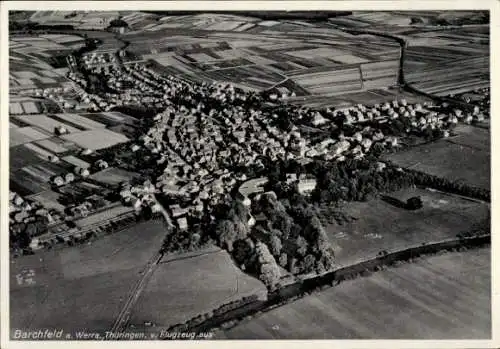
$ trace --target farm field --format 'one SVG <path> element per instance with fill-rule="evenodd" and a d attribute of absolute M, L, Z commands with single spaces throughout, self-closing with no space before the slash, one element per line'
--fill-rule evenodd
<path fill-rule="evenodd" d="M 73 142 L 79 146 L 86 149 L 96 150 L 110 147 L 119 143 L 123 143 L 128 141 L 127 137 L 121 134 L 105 129 L 98 128 L 100 129 L 96 129 L 63 135 L 61 138 Z"/>
<path fill-rule="evenodd" d="M 448 139 L 448 141 L 457 144 L 470 147 L 487 153 L 491 153 L 490 138 L 490 134 L 489 130 L 468 125 L 460 124 L 454 130 L 457 136 Z"/>
<path fill-rule="evenodd" d="M 152 277 L 145 288 L 132 312 L 130 324 L 137 328 L 149 321 L 160 327 L 166 327 L 185 322 L 199 315 L 213 310 L 229 302 L 251 295 L 266 294 L 266 288 L 260 281 L 244 273 L 235 266 L 228 253 L 217 248 L 196 256 L 183 258 L 182 255 L 176 260 L 160 262 Z"/>
<path fill-rule="evenodd" d="M 29 199 L 42 203 L 43 206 L 48 209 L 55 209 L 61 212 L 63 212 L 65 208 L 65 206 L 61 204 L 57 201 L 61 195 L 51 190 L 47 190 L 47 191 L 39 193 L 35 195 L 28 197 Z"/>
<path fill-rule="evenodd" d="M 81 132 L 78 128 L 73 127 L 66 123 L 61 122 L 46 115 L 42 114 L 37 114 L 33 115 L 29 115 L 15 116 L 15 118 L 32 126 L 35 126 L 43 130 L 48 132 L 53 133 L 55 128 L 60 126 L 64 126 L 70 133 Z"/>
<path fill-rule="evenodd" d="M 262 21 L 256 18 L 247 18 L 240 16 L 233 16 L 227 19 L 224 15 L 212 14 L 209 20 L 202 15 L 192 15 L 179 18 L 174 17 L 149 26 L 144 33 L 131 32 L 124 35 L 125 39 L 131 43 L 128 50 L 140 58 L 154 62 L 155 68 L 160 71 L 169 72 L 186 78 L 211 82 L 231 82 L 244 90 L 263 91 L 289 78 L 297 85 L 296 95 L 301 89 L 317 95 L 336 94 L 348 91 L 364 91 L 361 80 L 366 80 L 371 88 L 385 88 L 393 84 L 398 68 L 399 45 L 391 40 L 371 35 L 351 35 L 320 22 L 312 24 L 301 21 Z M 157 40 L 159 35 L 170 38 L 168 40 Z"/>
<path fill-rule="evenodd" d="M 456 132 L 458 136 L 411 148 L 409 150 L 387 155 L 386 159 L 402 167 L 410 168 L 438 176 L 454 180 L 461 180 L 468 184 L 487 189 L 490 188 L 490 141 L 488 131 L 477 127 L 463 127 L 459 126 Z"/>
<path fill-rule="evenodd" d="M 10 284 L 11 328 L 35 329 L 40 328 L 60 328 L 70 332 L 76 329 L 84 329 L 98 331 L 109 330 L 129 292 L 140 276 L 140 272 L 147 262 L 159 249 L 165 235 L 164 227 L 158 220 L 139 224 L 125 230 L 103 237 L 89 245 L 88 244 L 65 248 L 60 250 L 39 251 L 36 255 L 11 260 L 10 267 L 11 275 Z M 30 272 L 32 277 L 26 277 Z"/>
<path fill-rule="evenodd" d="M 34 141 L 46 139 L 51 137 L 51 134 L 47 132 L 42 132 L 42 131 L 30 126 L 24 127 L 18 127 L 14 129 L 9 129 L 9 148 Z"/>
<path fill-rule="evenodd" d="M 427 93 L 443 96 L 471 91 L 477 88 L 484 88 L 490 86 L 489 69 L 490 64 L 489 49 L 489 35 L 476 32 L 471 28 L 410 33 L 406 38 L 409 45 L 405 54 L 404 68 L 406 81 L 416 88 Z"/>
<path fill-rule="evenodd" d="M 419 245 L 423 242 L 434 242 L 446 239 L 455 238 L 457 234 L 466 231 L 477 223 L 487 218 L 490 210 L 489 205 L 467 200 L 454 196 L 421 189 L 406 189 L 386 195 L 404 202 L 409 198 L 415 196 L 420 196 L 423 202 L 423 208 L 414 211 L 410 211 L 393 205 L 381 199 L 377 199 L 366 202 L 351 202 L 344 205 L 342 211 L 345 215 L 358 218 L 356 220 L 345 222 L 341 225 L 331 218 L 332 223 L 328 222 L 328 216 L 322 218 L 326 230 L 335 253 L 337 263 L 341 265 L 347 265 L 374 257 L 382 250 L 388 251 L 401 249 L 412 246 Z"/>
<path fill-rule="evenodd" d="M 89 178 L 98 182 L 110 185 L 117 185 L 125 181 L 129 181 L 137 176 L 137 173 L 129 172 L 125 170 L 118 168 L 112 167 L 92 174 Z"/>
<path fill-rule="evenodd" d="M 224 332 L 216 333 L 216 337 L 222 339 L 422 339 L 489 339 L 491 335 L 490 247 L 462 252 L 450 253 L 423 258 L 414 263 L 389 268 L 366 277 L 344 282 L 339 285 L 290 303 L 248 320 Z"/>

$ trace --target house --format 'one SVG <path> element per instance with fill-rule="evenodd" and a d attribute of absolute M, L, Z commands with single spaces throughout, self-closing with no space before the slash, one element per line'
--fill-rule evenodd
<path fill-rule="evenodd" d="M 238 197 L 239 197 L 241 201 L 244 206 L 249 207 L 251 206 L 251 200 L 247 197 L 241 197 L 241 195 L 242 194 L 238 193 Z"/>
<path fill-rule="evenodd" d="M 319 126 L 324 124 L 328 122 L 328 119 L 324 118 L 319 112 L 316 112 L 313 117 L 312 121 L 310 122 L 315 126 Z"/>
<path fill-rule="evenodd" d="M 63 135 L 69 133 L 67 129 L 63 126 L 57 126 L 56 128 L 55 126 L 55 131 L 54 131 L 56 135 Z"/>
<path fill-rule="evenodd" d="M 161 205 L 158 203 L 156 203 L 152 205 L 151 208 L 152 212 L 155 213 L 161 212 Z"/>
<path fill-rule="evenodd" d="M 348 142 L 349 141 L 343 140 L 333 145 L 332 149 L 332 153 L 336 156 L 340 155 L 344 152 L 348 150 L 350 146 L 350 143 Z"/>
<path fill-rule="evenodd" d="M 319 143 L 320 148 L 326 148 L 330 145 L 335 143 L 335 139 L 334 141 L 332 138 L 328 138 L 324 140 Z"/>
<path fill-rule="evenodd" d="M 398 141 L 397 137 L 394 137 L 390 136 L 392 137 L 387 137 L 385 140 L 388 144 L 394 147 L 398 145 Z"/>
<path fill-rule="evenodd" d="M 83 177 L 87 177 L 91 174 L 90 173 L 88 169 L 81 169 L 80 175 Z"/>
<path fill-rule="evenodd" d="M 121 191 L 120 190 L 120 195 L 122 198 L 126 198 L 132 196 L 132 194 L 130 190 L 129 189 L 125 189 Z"/>
<path fill-rule="evenodd" d="M 53 183 L 57 186 L 61 186 L 65 184 L 64 180 L 61 176 L 57 176 L 53 179 Z"/>
<path fill-rule="evenodd" d="M 32 239 L 29 245 L 30 248 L 34 250 L 38 249 L 42 246 L 40 246 L 40 242 L 38 238 L 36 238 L 36 237 Z"/>
<path fill-rule="evenodd" d="M 250 228 L 251 227 L 255 226 L 256 222 L 256 220 L 251 214 L 247 222 L 247 224 Z"/>
<path fill-rule="evenodd" d="M 177 224 L 179 229 L 182 230 L 186 230 L 188 227 L 188 225 L 186 217 L 182 217 L 178 219 L 177 220 Z"/>
<path fill-rule="evenodd" d="M 286 176 L 286 182 L 287 184 L 291 184 L 298 180 L 297 174 L 295 173 L 287 173 Z"/>
<path fill-rule="evenodd" d="M 105 161 L 101 159 L 100 159 L 96 162 L 96 166 L 100 168 L 98 169 L 105 169 L 109 167 L 108 163 Z"/>
<path fill-rule="evenodd" d="M 134 203 L 134 205 L 133 205 L 135 210 L 140 210 L 142 207 L 142 200 L 138 199 L 136 199 Z"/>
<path fill-rule="evenodd" d="M 175 205 L 170 205 L 169 208 L 174 218 L 177 217 L 184 215 L 188 212 L 188 209 L 184 208 L 181 208 L 179 204 L 173 204 Z"/>
<path fill-rule="evenodd" d="M 372 140 L 371 140 L 368 138 L 364 138 L 361 142 L 361 144 L 365 150 L 369 150 L 372 144 Z"/>
<path fill-rule="evenodd" d="M 50 162 L 55 163 L 59 162 L 59 157 L 58 157 L 55 155 L 49 155 L 48 158 Z"/>
<path fill-rule="evenodd" d="M 24 199 L 20 196 L 16 194 L 15 193 L 15 198 L 13 200 L 15 205 L 18 206 L 22 205 L 22 204 L 24 201 Z"/>
<path fill-rule="evenodd" d="M 313 191 L 316 187 L 317 183 L 316 179 L 304 179 L 299 181 L 297 186 L 300 194 L 307 194 Z"/>
<path fill-rule="evenodd" d="M 24 222 L 22 221 L 30 215 L 25 211 L 22 211 L 18 213 L 14 216 L 14 220 L 19 223 L 22 222 Z"/>
<path fill-rule="evenodd" d="M 379 172 L 383 171 L 386 167 L 386 164 L 382 162 L 377 162 L 377 171 Z"/>
<path fill-rule="evenodd" d="M 138 151 L 140 148 L 140 146 L 136 144 L 133 144 L 131 147 L 131 151 L 134 152 Z"/>

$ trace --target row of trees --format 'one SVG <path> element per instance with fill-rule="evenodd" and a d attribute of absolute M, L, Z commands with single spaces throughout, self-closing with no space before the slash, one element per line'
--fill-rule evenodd
<path fill-rule="evenodd" d="M 469 185 L 462 181 L 452 180 L 445 178 L 432 175 L 415 170 L 411 169 L 405 171 L 405 173 L 416 185 L 425 186 L 448 192 L 490 202 L 491 198 L 491 193 L 489 189 L 481 188 Z"/>

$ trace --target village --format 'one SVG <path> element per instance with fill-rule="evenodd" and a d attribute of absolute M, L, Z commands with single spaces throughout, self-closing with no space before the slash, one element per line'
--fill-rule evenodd
<path fill-rule="evenodd" d="M 72 71 L 68 76 L 75 84 L 81 102 L 89 105 L 89 111 L 107 111 L 124 104 L 137 104 L 144 108 L 156 107 L 163 111 L 152 116 L 148 127 L 138 139 L 130 141 L 129 152 L 146 151 L 158 158 L 155 164 L 164 170 L 157 178 L 146 179 L 145 185 L 118 188 L 123 204 L 132 205 L 137 212 L 148 206 L 155 213 L 160 212 L 159 204 L 152 198 L 157 194 L 179 199 L 180 203 L 169 205 L 169 211 L 181 231 L 189 229 L 190 216 L 198 220 L 205 212 L 209 213 L 219 204 L 232 201 L 232 190 L 250 180 L 244 172 L 235 170 L 244 167 L 264 168 L 263 156 L 271 161 L 292 160 L 307 162 L 315 158 L 331 161 L 344 161 L 349 158 L 360 159 L 370 152 L 375 145 L 398 149 L 401 138 L 408 134 L 428 130 L 442 131 L 442 137 L 449 137 L 451 129 L 459 122 L 483 121 L 484 116 L 477 108 L 471 113 L 454 107 L 445 114 L 430 103 L 409 103 L 404 99 L 368 106 L 360 104 L 338 110 L 333 108 L 318 110 L 305 107 L 286 109 L 286 116 L 292 125 L 286 129 L 280 127 L 279 104 L 265 109 L 257 106 L 266 102 L 263 98 L 226 84 L 193 83 L 171 76 L 163 76 L 141 64 L 122 65 L 116 57 L 107 53 L 92 53 L 82 56 L 83 68 L 96 75 L 114 92 L 88 93 L 88 81 Z M 76 177 L 86 179 L 93 173 L 108 169 L 108 162 L 98 158 L 88 166 L 75 161 L 73 171 L 53 177 L 52 182 L 57 188 L 72 183 Z M 300 132 L 303 126 L 314 129 L 332 127 L 339 130 L 337 138 L 327 137 L 313 142 Z M 295 178 L 290 173 L 289 182 L 297 186 L 300 193 L 310 192 L 315 188 L 316 178 Z M 92 214 L 93 205 L 86 200 L 71 208 L 70 217 Z M 401 134 L 384 134 L 381 128 L 397 120 L 404 120 L 407 127 Z M 20 213 L 32 212 L 18 205 L 10 208 L 17 217 L 12 221 L 18 223 L 33 220 L 33 216 L 21 219 Z M 55 127 L 54 133 L 60 137 L 70 132 L 63 125 Z M 35 94 L 52 97 L 60 91 L 34 90 Z M 247 199 L 260 190 L 257 186 L 241 198 L 249 207 Z M 341 127 L 349 127 L 350 136 L 343 135 Z M 287 96 L 270 95 L 271 102 Z M 48 160 L 55 163 L 61 160 L 50 154 Z M 92 149 L 82 149 L 81 155 L 92 154 Z"/>
<path fill-rule="evenodd" d="M 338 319 L 336 314 L 356 315 L 372 309 L 372 304 L 359 305 L 361 295 L 372 292 L 362 285 L 338 297 L 331 292 L 355 282 L 372 282 L 387 291 L 377 275 L 395 275 L 411 285 L 411 302 L 403 308 L 433 317 L 428 301 L 443 295 L 405 269 L 424 261 L 486 251 L 490 232 L 490 94 L 487 62 L 489 35 L 485 13 L 458 13 L 449 17 L 437 12 L 339 12 L 312 14 L 323 19 L 289 18 L 300 14 L 169 13 L 158 11 L 21 11 L 13 13 L 9 25 L 9 235 L 13 328 L 48 325 L 70 332 L 79 327 L 102 333 L 147 333 L 215 330 L 216 337 L 245 338 L 252 335 L 252 322 L 264 324 L 254 335 L 289 339 L 288 321 L 300 336 L 332 337 L 315 326 L 314 314 L 326 311 L 325 319 Z M 472 302 L 482 315 L 476 333 L 486 333 L 486 293 L 476 285 L 463 301 Z M 439 281 L 441 276 L 461 274 L 462 263 L 443 263 L 448 269 L 432 269 L 427 273 Z M 469 326 L 470 314 L 459 313 L 446 324 L 450 329 Z M 394 305 L 394 295 L 382 293 L 378 318 L 392 320 L 381 308 Z M 438 305 L 446 315 L 457 306 L 439 299 Z M 451 24 L 455 15 L 471 25 Z M 279 315 L 280 310 L 292 308 L 297 315 Z M 356 311 L 332 308 L 354 306 Z M 482 271 L 481 284 L 489 281 Z"/>

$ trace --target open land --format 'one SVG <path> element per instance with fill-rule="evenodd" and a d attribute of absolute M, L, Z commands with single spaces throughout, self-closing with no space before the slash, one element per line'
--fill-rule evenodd
<path fill-rule="evenodd" d="M 191 257 L 180 255 L 178 259 L 161 261 L 143 292 L 132 312 L 130 323 L 135 329 L 147 322 L 152 322 L 158 327 L 168 327 L 185 322 L 197 316 L 214 310 L 223 305 L 248 296 L 266 294 L 266 289 L 260 281 L 244 273 L 235 266 L 227 252 L 211 248 L 206 251 L 202 250 Z"/>
<path fill-rule="evenodd" d="M 390 268 L 366 277 L 344 282 L 337 286 L 317 293 L 248 320 L 216 336 L 223 339 L 386 339 L 486 339 L 491 337 L 490 290 L 490 248 L 470 251 L 433 256 L 412 263 Z"/>
<path fill-rule="evenodd" d="M 428 173 L 434 175 L 464 182 L 479 187 L 488 189 L 490 186 L 490 139 L 489 132 L 481 128 L 464 125 L 460 125 L 456 130 L 457 136 L 412 148 L 408 150 L 388 155 L 385 157 L 389 160 L 400 166 Z"/>
<path fill-rule="evenodd" d="M 343 208 L 343 213 L 348 217 L 353 217 L 357 219 L 340 225 L 334 220 L 329 220 L 333 223 L 324 222 L 329 237 L 330 243 L 334 249 L 337 263 L 341 265 L 350 265 L 374 257 L 382 250 L 393 251 L 432 242 L 455 238 L 457 234 L 471 230 L 474 225 L 488 218 L 490 209 L 489 204 L 464 199 L 456 196 L 434 192 L 423 189 L 407 189 L 387 194 L 387 195 L 404 203 L 410 197 L 418 196 L 422 199 L 424 207 L 420 209 L 412 211 L 394 205 L 381 199 L 371 200 L 367 202 L 349 202 Z"/>
<path fill-rule="evenodd" d="M 71 333 L 78 329 L 93 330 L 97 332 L 108 330 L 111 326 L 123 304 L 133 284 L 138 280 L 145 265 L 157 249 L 165 235 L 165 228 L 159 221 L 142 223 L 118 233 L 103 237 L 90 244 L 81 245 L 60 250 L 56 249 L 40 252 L 35 255 L 11 260 L 10 266 L 11 274 L 11 284 L 10 305 L 11 313 L 20 314 L 11 318 L 11 329 L 59 328 Z M 34 276 L 27 278 L 30 272 Z"/>

